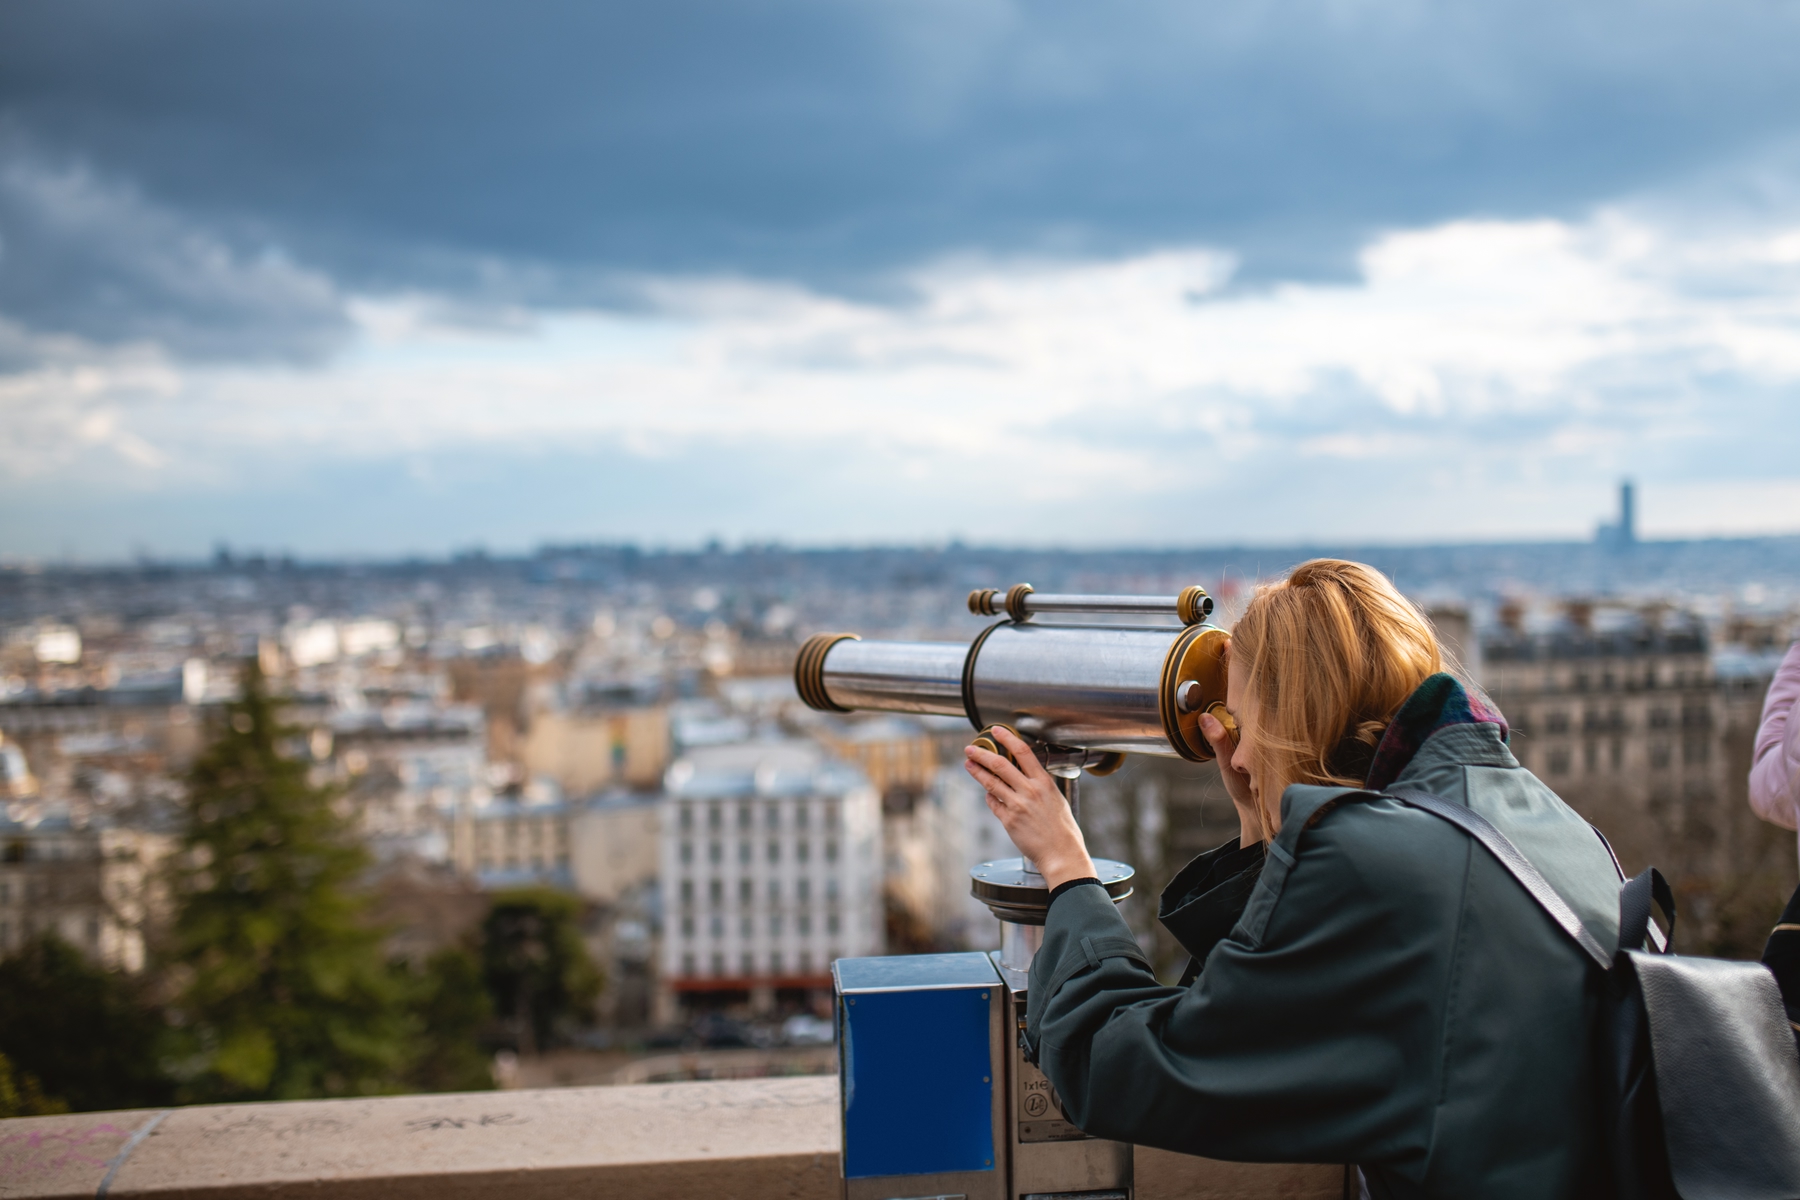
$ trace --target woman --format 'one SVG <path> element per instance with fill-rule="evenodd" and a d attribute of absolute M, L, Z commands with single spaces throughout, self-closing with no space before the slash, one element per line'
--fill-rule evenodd
<path fill-rule="evenodd" d="M 1023 768 L 971 746 L 967 764 L 1021 852 L 1035 859 L 1053 891 L 1043 944 L 1032 966 L 1027 1038 L 1075 1123 L 1096 1135 L 1230 1160 L 1359 1163 L 1375 1197 L 1590 1197 L 1608 1192 L 1596 1119 L 1594 1053 L 1599 977 L 1584 954 L 1484 849 L 1449 822 L 1374 793 L 1403 782 L 1475 809 L 1514 840 L 1605 946 L 1617 944 L 1617 872 L 1609 852 L 1589 826 L 1511 756 L 1504 719 L 1442 670 L 1445 658 L 1427 621 L 1375 570 L 1355 563 L 1317 559 L 1257 593 L 1233 631 L 1227 701 L 1239 739 L 1209 717 L 1203 725 L 1240 818 L 1241 837 L 1186 867 L 1163 895 L 1163 920 L 1195 958 L 1186 987 L 1160 985 L 1094 874 L 1081 834 L 1050 778 L 1016 738 L 1010 743 Z"/>

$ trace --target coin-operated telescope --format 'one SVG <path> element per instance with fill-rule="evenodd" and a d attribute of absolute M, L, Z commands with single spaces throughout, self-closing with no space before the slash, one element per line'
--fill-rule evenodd
<path fill-rule="evenodd" d="M 1023 1051 L 1029 967 L 1042 939 L 1049 889 L 1034 863 L 1021 856 L 978 864 L 971 870 L 971 891 L 1001 920 L 1002 948 L 992 954 L 844 960 L 834 963 L 843 1079 L 845 1200 L 958 1195 L 973 1200 L 1011 1200 L 1050 1195 L 1087 1200 L 1129 1200 L 1133 1182 L 1131 1146 L 1089 1137 L 1067 1121 L 1053 1088 Z M 1228 633 L 1205 623 L 1214 603 L 1197 585 L 1171 597 L 1041 594 L 1021 585 L 971 592 L 968 607 L 978 615 L 1005 617 L 967 643 L 865 641 L 850 633 L 818 634 L 802 645 L 794 671 L 797 690 L 809 707 L 826 712 L 877 711 L 964 716 L 975 732 L 973 743 L 1005 754 L 992 729 L 1005 725 L 1025 739 L 1079 815 L 1076 785 L 1081 774 L 1108 775 L 1132 752 L 1208 762 L 1214 755 L 1198 724 L 1209 711 L 1235 735 L 1235 723 L 1225 709 Z M 880 1014 L 901 1012 L 916 992 L 923 1007 L 963 1004 L 966 1048 L 954 1054 L 927 1021 L 883 1020 Z M 1096 858 L 1098 878 L 1116 903 L 1132 894 L 1132 866 Z M 965 1093 L 966 1116 L 955 1121 L 958 1137 L 938 1128 L 950 1110 L 928 1097 Z M 983 1125 L 983 1096 L 991 1097 L 992 1131 Z M 982 1014 L 991 992 L 995 1006 L 990 1023 Z"/>

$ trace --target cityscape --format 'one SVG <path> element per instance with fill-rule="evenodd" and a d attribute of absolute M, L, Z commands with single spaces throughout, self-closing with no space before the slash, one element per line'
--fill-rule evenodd
<path fill-rule="evenodd" d="M 495 901 L 547 890 L 567 898 L 599 984 L 546 1035 L 501 1009 L 472 1034 L 505 1086 L 828 1070 L 830 962 L 860 955 L 994 948 L 1000 926 L 968 889 L 969 868 L 1012 850 L 959 761 L 972 732 L 960 718 L 816 713 L 801 703 L 791 675 L 799 641 L 822 628 L 925 641 L 968 641 L 984 624 L 961 603 L 970 588 L 1028 578 L 1063 590 L 1166 593 L 1197 579 L 1217 598 L 1223 625 L 1256 585 L 1325 547 L 1109 553 L 971 547 L 812 552 L 765 545 L 686 552 L 567 545 L 512 559 L 471 554 L 444 561 L 305 563 L 219 549 L 210 561 L 85 568 L 12 566 L 0 574 L 5 634 L 0 721 L 6 802 L 0 881 L 0 950 L 52 931 L 104 969 L 143 974 L 167 951 L 168 874 L 194 764 L 240 698 L 250 669 L 283 704 L 287 749 L 342 815 L 367 858 L 361 878 L 393 961 L 421 966 L 443 950 L 476 949 Z M 1605 831 L 1628 869 L 1655 863 L 1674 881 L 1688 917 L 1677 936 L 1692 950 L 1751 956 L 1796 872 L 1789 840 L 1755 818 L 1745 799 L 1751 740 L 1772 670 L 1800 627 L 1800 538 L 1650 544 L 1634 538 L 1627 487 L 1621 514 L 1586 544 L 1346 549 L 1387 569 L 1429 615 L 1460 667 L 1508 717 L 1516 756 Z M 1146 881 L 1124 911 L 1163 972 L 1180 973 L 1181 952 L 1154 921 L 1154 882 L 1236 830 L 1214 767 L 1132 755 L 1123 771 L 1084 784 L 1081 817 L 1095 852 L 1135 864 Z"/>

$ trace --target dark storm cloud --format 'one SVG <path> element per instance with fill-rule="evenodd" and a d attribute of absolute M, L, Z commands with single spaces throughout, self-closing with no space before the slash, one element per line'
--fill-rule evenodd
<path fill-rule="evenodd" d="M 0 141 L 0 316 L 20 316 L 29 328 L 0 338 L 0 371 L 30 364 L 53 350 L 29 333 L 68 334 L 100 343 L 149 341 L 184 357 L 200 359 L 263 358 L 312 361 L 339 345 L 350 328 L 332 282 L 316 271 L 302 269 L 274 250 L 246 254 L 223 237 L 146 200 L 133 188 L 98 177 L 84 167 L 54 164 Z"/>
<path fill-rule="evenodd" d="M 428 287 L 530 300 L 593 298 L 618 271 L 744 271 L 864 291 L 918 260 L 953 251 L 1102 253 L 1197 240 L 1241 251 L 1249 279 L 1343 274 L 1370 231 L 1466 215 L 1559 215 L 1764 151 L 1798 133 L 1792 52 L 1800 7 L 1683 3 L 1046 3 L 667 0 L 658 4 L 356 0 L 250 5 L 233 0 L 13 0 L 0 9 L 0 112 L 15 136 L 0 153 L 46 155 L 38 171 L 79 170 L 97 192 L 124 197 L 210 243 L 232 270 L 188 274 L 163 252 L 181 242 L 139 222 L 105 233 L 69 226 L 10 191 L 0 203 L 0 310 L 28 326 L 114 339 L 187 328 L 260 354 L 305 352 L 333 336 L 333 302 L 266 264 L 271 243 L 351 287 Z M 301 328 L 298 347 L 271 331 Z M 214 313 L 249 312 L 235 327 Z"/>

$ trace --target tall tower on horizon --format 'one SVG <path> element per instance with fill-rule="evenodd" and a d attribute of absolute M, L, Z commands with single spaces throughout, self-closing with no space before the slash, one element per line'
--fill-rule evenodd
<path fill-rule="evenodd" d="M 1605 549 L 1622 550 L 1635 546 L 1637 540 L 1635 518 L 1635 484 L 1628 478 L 1620 481 L 1618 515 L 1616 522 L 1602 522 L 1596 530 L 1596 542 Z"/>

